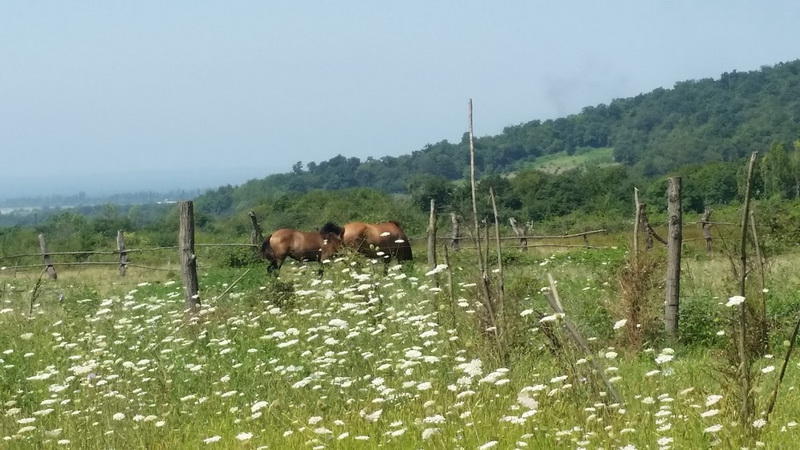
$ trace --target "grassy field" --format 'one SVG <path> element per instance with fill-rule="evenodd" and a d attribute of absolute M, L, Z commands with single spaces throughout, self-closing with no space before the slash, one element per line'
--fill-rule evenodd
<path fill-rule="evenodd" d="M 534 169 L 550 173 L 557 173 L 579 167 L 601 167 L 619 164 L 613 160 L 613 148 L 599 148 L 597 149 L 580 149 L 572 155 L 562 152 L 543 156 L 538 158 L 532 163 L 524 168 L 528 169 Z"/>
<path fill-rule="evenodd" d="M 455 283 L 452 302 L 444 272 L 430 275 L 421 262 L 391 268 L 385 276 L 381 266 L 354 256 L 328 263 L 324 277 L 316 277 L 316 266 L 286 265 L 279 280 L 268 279 L 257 265 L 223 298 L 215 298 L 246 269 L 209 268 L 201 272 L 202 311 L 194 318 L 184 313 L 182 287 L 175 273 L 132 270 L 122 279 L 113 269 L 61 270 L 58 282 L 44 281 L 33 306 L 30 297 L 38 274 L 0 273 L 0 441 L 7 448 L 379 448 L 667 448 L 744 447 L 794 448 L 798 438 L 800 368 L 792 361 L 775 411 L 766 424 L 745 437 L 737 424 L 735 391 L 720 374 L 729 337 L 732 310 L 723 305 L 734 290 L 725 256 L 710 258 L 694 250 L 686 251 L 682 303 L 684 340 L 671 345 L 652 337 L 641 350 L 622 347 L 620 337 L 632 323 L 620 324 L 618 275 L 627 253 L 620 244 L 608 249 L 562 252 L 505 250 L 507 319 L 511 349 L 505 360 L 492 351 L 491 332 L 480 332 L 477 317 L 481 312 L 471 254 L 462 251 L 452 261 Z M 771 354 L 755 361 L 757 408 L 760 414 L 778 373 L 788 330 L 800 307 L 797 295 L 799 254 L 788 254 L 772 259 L 767 307 L 773 328 Z M 567 313 L 590 339 L 594 359 L 601 362 L 624 400 L 621 404 L 612 401 L 588 368 L 587 357 L 571 350 L 553 354 L 544 332 L 556 317 L 539 318 L 533 310 L 550 314 L 542 293 L 548 271 L 557 279 Z M 660 296 L 650 300 L 653 310 L 660 310 Z M 624 240 L 608 236 L 605 245 Z"/>

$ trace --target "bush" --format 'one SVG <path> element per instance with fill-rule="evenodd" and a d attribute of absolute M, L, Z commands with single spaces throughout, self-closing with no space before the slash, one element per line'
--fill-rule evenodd
<path fill-rule="evenodd" d="M 680 341 L 686 345 L 693 346 L 716 347 L 722 343 L 722 339 L 716 332 L 729 328 L 724 319 L 720 319 L 718 300 L 706 295 L 702 296 L 685 296 L 681 298 L 679 327 L 680 331 Z"/>

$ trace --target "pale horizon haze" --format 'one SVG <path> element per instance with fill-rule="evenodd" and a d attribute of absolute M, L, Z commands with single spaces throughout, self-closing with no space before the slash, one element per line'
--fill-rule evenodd
<path fill-rule="evenodd" d="M 7 1 L 0 4 L 0 199 L 55 194 L 106 194 L 135 191 L 208 188 L 290 170 L 295 161 L 322 161 L 338 154 L 362 158 L 405 154 L 444 139 L 457 141 L 466 129 L 466 100 L 474 98 L 476 135 L 498 134 L 507 125 L 577 113 L 583 107 L 635 95 L 689 79 L 717 77 L 723 72 L 751 70 L 800 57 L 796 29 L 800 19 L 800 3 L 731 1 L 481 2 L 254 2 L 109 2 Z"/>

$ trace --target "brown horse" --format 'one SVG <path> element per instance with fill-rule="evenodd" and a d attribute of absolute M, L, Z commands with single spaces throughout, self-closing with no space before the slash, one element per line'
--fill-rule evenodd
<path fill-rule="evenodd" d="M 318 232 L 305 232 L 286 228 L 277 230 L 267 237 L 261 247 L 262 256 L 270 263 L 267 269 L 269 273 L 278 272 L 287 256 L 299 261 L 323 261 L 330 258 L 341 246 L 344 229 L 330 222 L 324 225 Z M 318 273 L 322 274 L 321 266 Z"/>
<path fill-rule="evenodd" d="M 412 253 L 409 240 L 398 223 L 393 221 L 374 224 L 355 222 L 347 223 L 344 227 L 343 241 L 345 245 L 369 257 L 382 257 L 387 264 L 393 257 L 400 261 L 412 260 Z"/>

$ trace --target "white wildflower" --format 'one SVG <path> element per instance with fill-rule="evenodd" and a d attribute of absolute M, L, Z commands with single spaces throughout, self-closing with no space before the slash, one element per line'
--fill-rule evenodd
<path fill-rule="evenodd" d="M 730 307 L 742 304 L 745 300 L 745 297 L 737 295 L 729 298 L 728 302 L 724 306 Z"/>
<path fill-rule="evenodd" d="M 722 395 L 717 395 L 713 394 L 708 396 L 706 401 L 705 406 L 711 406 L 719 402 L 723 397 Z"/>

